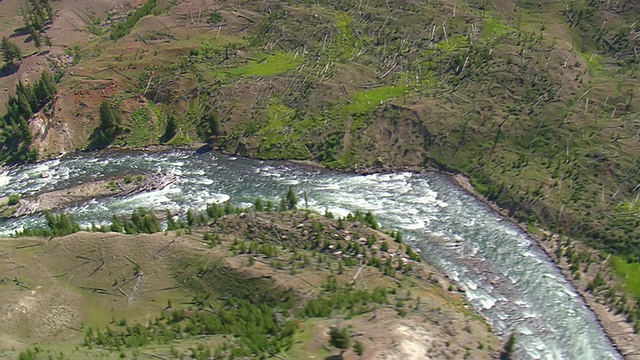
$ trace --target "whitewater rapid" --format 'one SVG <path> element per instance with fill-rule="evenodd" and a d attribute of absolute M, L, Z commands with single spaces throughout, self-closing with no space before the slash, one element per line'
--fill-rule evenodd
<path fill-rule="evenodd" d="M 208 203 L 230 201 L 239 204 L 250 204 L 257 196 L 277 202 L 290 185 L 301 199 L 300 206 L 322 213 L 328 210 L 337 215 L 343 216 L 357 209 L 374 213 L 382 226 L 403 231 L 405 240 L 420 248 L 425 259 L 465 289 L 469 302 L 490 321 L 497 333 L 504 338 L 513 333 L 517 336 L 517 359 L 621 359 L 594 317 L 570 284 L 533 240 L 515 226 L 457 186 L 446 176 L 435 173 L 402 173 L 362 175 L 338 173 L 286 163 L 243 159 L 212 153 L 199 154 L 185 150 L 156 153 L 138 151 L 84 153 L 46 162 L 17 167 L 0 172 L 0 197 L 15 194 L 28 195 L 65 187 L 111 175 L 133 172 L 173 172 L 179 176 L 178 181 L 165 189 L 122 198 L 94 199 L 67 209 L 84 226 L 109 223 L 113 214 L 128 214 L 136 207 L 184 212 L 189 208 L 202 211 Z M 24 227 L 44 226 L 44 220 L 40 214 L 25 218 L 0 221 L 0 236 L 7 236 Z M 50 175 L 42 178 L 43 171 Z"/>

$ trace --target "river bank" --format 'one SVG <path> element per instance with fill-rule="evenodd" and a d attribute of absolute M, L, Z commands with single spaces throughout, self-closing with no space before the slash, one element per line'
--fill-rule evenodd
<path fill-rule="evenodd" d="M 242 293 L 244 299 L 262 291 L 272 294 L 292 290 L 297 306 L 287 314 L 296 321 L 296 334 L 289 349 L 278 352 L 288 358 L 332 358 L 336 352 L 325 346 L 329 343 L 329 329 L 336 324 L 336 312 L 345 315 L 339 321 L 339 326 L 348 327 L 350 336 L 365 346 L 364 358 L 347 347 L 341 357 L 346 360 L 369 359 L 451 359 L 464 357 L 474 359 L 496 359 L 500 354 L 500 342 L 486 322 L 468 309 L 466 300 L 461 294 L 448 291 L 449 285 L 438 271 L 424 262 L 416 262 L 406 251 L 406 245 L 396 243 L 391 236 L 371 229 L 358 222 L 344 221 L 342 230 L 337 220 L 303 211 L 260 212 L 227 215 L 205 226 L 194 226 L 187 232 L 182 230 L 129 235 L 115 233 L 81 232 L 51 239 L 33 238 L 10 239 L 0 242 L 0 250 L 7 261 L 0 262 L 0 306 L 6 319 L 0 326 L 0 358 L 16 358 L 19 351 L 39 343 L 44 354 L 56 346 L 64 358 L 77 359 L 96 358 L 114 351 L 97 343 L 90 347 L 80 345 L 92 331 L 88 330 L 109 328 L 107 337 L 127 326 L 111 320 L 125 318 L 128 324 L 142 323 L 153 329 L 162 319 L 151 322 L 148 318 L 178 309 L 189 315 L 187 319 L 172 318 L 173 322 L 196 323 L 198 311 L 213 313 L 224 306 L 217 300 L 232 296 L 257 283 L 250 295 Z M 211 347 L 219 346 L 220 333 L 195 334 L 191 331 L 170 343 L 171 347 L 186 352 L 196 341 Z M 131 352 L 132 348 L 154 354 L 156 358 L 180 358 L 169 352 L 169 345 L 160 347 L 141 345 L 123 347 L 122 351 Z M 399 259 L 403 268 L 383 267 L 385 259 Z M 200 308 L 194 296 L 206 293 L 207 309 Z M 338 302 L 326 303 L 325 299 L 347 299 L 353 306 L 348 307 Z M 244 315 L 225 313 L 226 324 Z M 192 279 L 204 279 L 202 287 L 193 290 Z M 268 296 L 260 298 L 261 306 L 273 306 Z M 387 299 L 377 300 L 368 295 L 374 290 Z M 329 248 L 317 241 L 319 236 L 330 242 Z M 256 324 L 255 311 L 247 321 Z M 355 257 L 362 259 L 360 264 L 351 260 Z M 133 358 L 129 352 L 120 357 Z M 302 312 L 305 307 L 317 310 Z M 243 240 L 238 250 L 238 239 Z M 358 248 L 347 245 L 357 243 Z M 246 234 L 262 234 L 255 237 Z"/>
<path fill-rule="evenodd" d="M 447 274 L 466 291 L 466 296 L 476 309 L 492 322 L 496 332 L 505 338 L 512 333 L 519 334 L 519 351 L 522 358 L 619 358 L 595 318 L 543 251 L 537 248 L 508 222 L 451 180 L 450 176 L 425 170 L 409 172 L 405 169 L 386 169 L 371 176 L 355 175 L 353 171 L 337 173 L 320 168 L 310 162 L 303 167 L 280 161 L 257 161 L 241 157 L 183 151 L 153 152 L 130 150 L 68 156 L 46 164 L 26 166 L 8 173 L 4 193 L 32 193 L 45 184 L 50 188 L 70 181 L 53 176 L 45 181 L 33 180 L 44 168 L 54 174 L 60 169 L 80 180 L 87 173 L 120 174 L 136 169 L 143 171 L 175 171 L 181 179 L 168 190 L 138 195 L 130 198 L 101 200 L 94 206 L 78 206 L 70 209 L 82 224 L 110 222 L 112 214 L 126 216 L 134 205 L 183 212 L 189 209 L 201 209 L 211 201 L 223 202 L 229 199 L 238 204 L 250 203 L 258 197 L 275 201 L 292 185 L 297 192 L 308 195 L 310 209 L 321 213 L 327 210 L 338 216 L 345 216 L 356 209 L 373 212 L 381 223 L 399 230 L 422 250 L 425 258 Z M 22 227 L 40 226 L 40 219 L 27 217 L 3 223 L 6 230 Z M 434 240 L 440 234 L 446 235 L 443 242 Z M 558 339 L 557 331 L 566 335 Z"/>
<path fill-rule="evenodd" d="M 606 261 L 602 263 L 594 263 L 588 273 L 578 279 L 574 277 L 570 269 L 570 265 L 566 259 L 557 257 L 557 252 L 562 240 L 559 235 L 548 233 L 532 233 L 526 224 L 510 216 L 508 210 L 502 208 L 476 191 L 472 185 L 468 177 L 462 174 L 448 174 L 455 183 L 477 199 L 510 221 L 531 238 L 535 240 L 536 244 L 544 251 L 574 288 L 587 306 L 594 314 L 611 342 L 625 359 L 640 359 L 640 337 L 635 334 L 633 328 L 622 314 L 616 314 L 615 310 L 599 302 L 594 295 L 586 290 L 586 285 L 600 271 L 607 272 Z"/>
<path fill-rule="evenodd" d="M 587 284 L 600 272 L 606 273 L 610 271 L 606 266 L 606 260 L 601 263 L 594 263 L 585 275 L 577 279 L 573 275 L 570 269 L 571 265 L 565 258 L 557 258 L 557 248 L 562 245 L 562 238 L 556 234 L 546 232 L 532 233 L 526 223 L 520 221 L 509 215 L 509 211 L 490 201 L 486 197 L 475 190 L 468 177 L 463 174 L 450 172 L 439 168 L 431 167 L 427 168 L 411 167 L 369 167 L 354 170 L 356 173 L 364 175 L 379 173 L 392 173 L 401 171 L 416 172 L 430 171 L 444 174 L 450 177 L 454 183 L 516 226 L 534 240 L 537 246 L 546 253 L 549 258 L 572 285 L 585 304 L 594 314 L 605 333 L 614 346 L 625 359 L 640 359 L 640 337 L 635 333 L 632 325 L 626 321 L 626 317 L 610 307 L 602 303 L 591 293 L 587 289 Z M 323 168 L 320 164 L 305 161 L 296 163 Z M 586 251 L 595 251 L 585 246 Z"/>

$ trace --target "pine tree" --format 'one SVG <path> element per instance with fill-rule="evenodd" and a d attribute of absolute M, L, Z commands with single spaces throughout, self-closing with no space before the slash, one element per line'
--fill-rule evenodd
<path fill-rule="evenodd" d="M 16 60 L 20 60 L 22 58 L 22 54 L 20 48 L 14 43 L 10 41 L 4 36 L 0 45 L 0 49 L 3 55 L 3 58 L 6 63 L 11 64 Z"/>
<path fill-rule="evenodd" d="M 51 48 L 52 46 L 52 42 L 50 37 L 45 33 L 44 36 L 44 43 L 47 47 Z"/>
<path fill-rule="evenodd" d="M 254 209 L 259 212 L 265 211 L 264 210 L 264 205 L 262 200 L 258 196 L 254 202 Z"/>
<path fill-rule="evenodd" d="M 503 354 L 506 359 L 510 359 L 515 351 L 516 339 L 515 335 L 511 334 L 506 344 L 505 343 Z"/>
<path fill-rule="evenodd" d="M 175 116 L 176 115 L 171 114 L 170 116 L 169 114 L 167 121 L 164 134 L 161 136 L 160 141 L 164 143 L 169 141 L 175 137 L 177 133 L 177 120 Z"/>
<path fill-rule="evenodd" d="M 115 110 L 109 101 L 104 100 L 102 103 L 99 110 L 100 116 L 100 125 L 94 132 L 92 136 L 92 142 L 91 147 L 101 147 L 109 145 L 116 137 L 120 130 L 121 117 Z"/>
<path fill-rule="evenodd" d="M 195 215 L 191 209 L 190 208 L 187 212 L 187 223 L 190 227 L 195 225 L 196 223 L 196 219 Z"/>
<path fill-rule="evenodd" d="M 101 122 L 100 127 L 104 130 L 109 133 L 113 132 L 117 125 L 119 117 L 109 102 L 105 100 L 102 103 L 99 110 Z"/>
<path fill-rule="evenodd" d="M 110 227 L 110 231 L 120 233 L 124 232 L 123 231 L 123 227 L 122 223 L 118 217 L 114 214 L 112 218 L 112 223 Z"/>
<path fill-rule="evenodd" d="M 295 210 L 298 202 L 298 200 L 295 194 L 292 189 L 290 186 L 285 197 L 286 206 L 288 210 Z"/>
<path fill-rule="evenodd" d="M 359 341 L 355 341 L 353 348 L 355 353 L 360 357 L 364 354 L 365 348 L 363 344 Z"/>
<path fill-rule="evenodd" d="M 350 347 L 350 336 L 347 328 L 343 328 L 341 329 L 337 327 L 332 327 L 330 330 L 330 344 L 335 347 L 341 350 L 340 357 L 341 358 L 346 350 Z"/>
<path fill-rule="evenodd" d="M 167 222 L 167 230 L 172 231 L 170 230 L 175 230 L 177 229 L 177 225 L 170 211 L 167 208 L 166 212 Z"/>
<path fill-rule="evenodd" d="M 34 44 L 37 49 L 40 49 L 42 45 L 42 43 L 41 36 L 39 32 L 34 32 L 32 36 L 33 36 Z"/>

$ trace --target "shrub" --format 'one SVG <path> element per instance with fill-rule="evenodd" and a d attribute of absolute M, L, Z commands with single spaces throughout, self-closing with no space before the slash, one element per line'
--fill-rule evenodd
<path fill-rule="evenodd" d="M 16 205 L 19 201 L 20 200 L 20 196 L 15 194 L 11 195 L 10 195 L 8 199 L 8 205 L 13 206 L 11 205 Z"/>

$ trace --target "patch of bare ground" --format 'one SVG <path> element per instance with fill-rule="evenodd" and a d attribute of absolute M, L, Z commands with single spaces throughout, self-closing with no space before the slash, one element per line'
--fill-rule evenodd
<path fill-rule="evenodd" d="M 161 254 L 164 249 L 168 254 L 184 251 L 190 252 L 199 245 L 186 239 L 161 234 L 130 237 L 116 234 L 80 233 L 48 240 L 36 239 L 4 240 L 0 243 L 1 255 L 2 290 L 0 296 L 4 316 L 0 328 L 0 351 L 20 350 L 33 344 L 80 343 L 84 326 L 106 326 L 114 316 L 143 321 L 151 314 L 158 314 L 168 299 L 183 293 L 171 277 L 170 264 Z M 142 284 L 134 287 L 139 280 Z"/>
<path fill-rule="evenodd" d="M 47 27 L 46 32 L 52 42 L 52 47 L 43 47 L 38 51 L 33 42 L 28 40 L 28 36 L 15 31 L 25 25 L 21 13 L 22 0 L 3 0 L 0 4 L 0 37 L 5 36 L 21 47 L 23 55 L 30 55 L 23 58 L 18 71 L 7 76 L 0 77 L 0 113 L 4 113 L 6 101 L 18 81 L 34 82 L 39 76 L 42 70 L 50 68 L 51 62 L 55 59 L 64 55 L 67 48 L 82 47 L 92 40 L 94 36 L 89 32 L 88 27 L 95 19 L 103 20 L 110 11 L 117 12 L 126 12 L 140 1 L 109 0 L 105 1 L 93 0 L 60 0 L 53 3 L 56 14 L 52 24 Z"/>
<path fill-rule="evenodd" d="M 299 321 L 292 347 L 284 355 L 291 358 L 330 358 L 340 352 L 329 345 L 329 330 L 331 326 L 347 327 L 353 345 L 357 341 L 364 345 L 365 353 L 360 358 L 351 347 L 343 353 L 345 359 L 443 359 L 467 357 L 478 359 L 496 357 L 500 344 L 485 321 L 470 310 L 459 293 L 449 291 L 449 283 L 430 266 L 411 260 L 406 245 L 395 243 L 392 237 L 355 222 L 345 222 L 343 227 L 335 220 L 304 212 L 229 214 L 204 227 L 146 235 L 131 236 L 114 233 L 80 233 L 53 239 L 25 238 L 0 241 L 0 311 L 6 315 L 0 326 L 0 354 L 9 356 L 37 343 L 44 349 L 56 348 L 70 358 L 90 358 L 102 354 L 81 345 L 86 328 L 100 329 L 124 319 L 130 324 L 138 322 L 146 324 L 173 304 L 190 315 L 198 311 L 191 298 L 193 289 L 187 288 L 177 274 L 191 267 L 199 267 L 193 274 L 200 274 L 210 267 L 228 269 L 246 280 L 261 279 L 270 283 L 272 289 L 293 289 L 297 301 L 291 311 Z M 348 291 L 367 291 L 385 287 L 388 298 L 386 302 L 358 305 L 359 311 L 353 314 L 347 309 L 336 309 L 330 317 L 309 318 L 301 315 L 308 302 Z M 167 347 L 143 347 L 140 351 L 162 357 L 176 355 Z M 273 254 L 249 253 L 253 243 L 275 245 Z M 386 273 L 366 261 L 392 259 L 394 270 Z M 172 344 L 173 351 L 186 351 L 191 343 L 185 338 Z M 326 248 L 313 246 L 318 236 L 327 239 Z M 208 344 L 215 344 L 216 334 L 198 338 Z M 328 290 L 323 286 L 335 278 L 336 289 Z M 218 296 L 225 296 L 224 285 L 209 284 L 222 291 Z M 356 243 L 362 246 L 358 257 L 352 251 Z M 394 269 L 404 263 L 405 272 Z M 348 262 L 350 258 L 361 259 L 356 263 Z M 376 239 L 367 245 L 365 238 Z M 244 286 L 240 283 L 227 286 Z"/>

